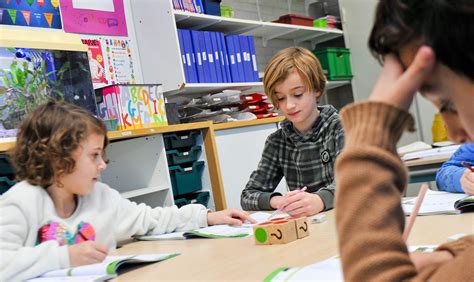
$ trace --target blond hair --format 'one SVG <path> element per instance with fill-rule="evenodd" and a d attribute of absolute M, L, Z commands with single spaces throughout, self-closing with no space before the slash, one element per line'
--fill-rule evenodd
<path fill-rule="evenodd" d="M 301 47 L 290 47 L 280 51 L 271 58 L 265 70 L 263 82 L 265 92 L 269 97 L 274 105 L 274 106 L 278 108 L 278 100 L 275 94 L 275 87 L 286 79 L 292 70 L 295 70 L 300 76 L 307 90 L 311 92 L 318 92 L 323 93 L 326 85 L 326 77 L 325 77 L 320 63 L 313 53 L 306 49 Z"/>

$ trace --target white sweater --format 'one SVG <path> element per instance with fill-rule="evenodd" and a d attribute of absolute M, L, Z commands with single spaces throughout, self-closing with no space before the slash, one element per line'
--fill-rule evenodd
<path fill-rule="evenodd" d="M 95 241 L 104 244 L 110 249 L 115 249 L 117 241 L 129 238 L 133 235 L 157 234 L 189 230 L 207 226 L 207 209 L 201 205 L 187 205 L 179 209 L 175 206 L 163 208 L 158 207 L 154 209 L 144 204 L 137 204 L 121 197 L 119 193 L 105 184 L 98 182 L 90 195 L 79 197 L 77 208 L 69 218 L 65 219 L 58 216 L 51 198 L 43 187 L 31 185 L 24 180 L 14 186 L 0 198 L 0 281 L 22 280 L 38 276 L 47 271 L 70 267 L 68 246 L 59 246 L 58 242 L 50 240 L 36 245 L 38 230 L 44 225 L 50 222 L 56 222 L 65 225 L 71 234 L 76 234 L 78 224 L 85 222 L 90 223 L 95 230 L 96 236 Z"/>

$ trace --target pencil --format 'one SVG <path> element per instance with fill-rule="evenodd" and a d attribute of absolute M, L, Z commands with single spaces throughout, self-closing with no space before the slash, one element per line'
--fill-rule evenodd
<path fill-rule="evenodd" d="M 284 207 L 280 207 L 282 208 L 279 208 L 272 213 L 268 218 L 267 220 L 268 220 L 272 219 L 275 215 L 282 211 Z M 299 193 L 302 192 L 305 192 L 307 188 L 306 186 L 296 191 Z"/>
<path fill-rule="evenodd" d="M 465 161 L 461 161 L 461 163 L 464 167 L 468 168 L 471 172 L 474 172 L 474 170 L 471 165 L 470 165 L 466 162 Z"/>
<path fill-rule="evenodd" d="M 403 233 L 403 240 L 406 242 L 408 238 L 417 216 L 423 200 L 428 189 L 428 185 L 425 183 L 423 184 L 422 184 L 413 209 L 410 216 L 407 224 Z"/>

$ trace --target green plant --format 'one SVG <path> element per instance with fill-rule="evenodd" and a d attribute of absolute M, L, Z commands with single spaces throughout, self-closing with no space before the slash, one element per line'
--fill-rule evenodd
<path fill-rule="evenodd" d="M 44 60 L 38 63 L 34 63 L 23 59 L 12 61 L 9 69 L 4 70 L 0 69 L 0 73 L 5 90 L 0 89 L 0 101 L 4 101 L 0 105 L 0 118 L 3 122 L 5 127 L 5 121 L 9 116 L 14 117 L 22 116 L 30 112 L 40 105 L 51 99 L 64 100 L 64 94 L 59 90 L 59 86 L 64 75 L 70 68 L 70 62 L 65 62 L 58 71 L 54 73 L 56 80 L 50 79 L 53 72 L 46 72 L 46 64 Z M 16 126 L 9 123 L 8 127 Z"/>

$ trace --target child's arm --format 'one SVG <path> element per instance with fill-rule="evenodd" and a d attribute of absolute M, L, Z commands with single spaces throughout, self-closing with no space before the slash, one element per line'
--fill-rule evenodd
<path fill-rule="evenodd" d="M 274 190 L 281 180 L 283 176 L 283 173 L 279 165 L 276 144 L 273 143 L 270 135 L 265 144 L 261 159 L 256 170 L 252 173 L 246 186 L 241 195 L 241 205 L 244 210 L 269 210 L 273 209 L 270 204 L 271 198 L 276 195 L 282 195 L 279 193 L 275 193 Z"/>
<path fill-rule="evenodd" d="M 466 143 L 461 146 L 448 161 L 444 163 L 438 171 L 436 175 L 436 183 L 439 189 L 448 192 L 463 193 L 465 192 L 461 184 L 461 179 L 464 173 L 467 169 L 461 165 L 461 161 L 466 161 L 472 165 L 474 164 L 474 144 Z"/>
<path fill-rule="evenodd" d="M 208 211 L 205 206 L 194 204 L 187 205 L 179 209 L 175 206 L 167 207 L 160 207 L 152 208 L 144 204 L 137 204 L 121 197 L 118 192 L 105 185 L 104 186 L 104 197 L 116 211 L 117 216 L 115 218 L 116 222 L 115 232 L 117 241 L 129 238 L 134 235 L 155 234 L 159 234 L 168 233 L 176 231 L 184 231 L 191 230 L 208 226 L 207 221 L 207 215 Z"/>
<path fill-rule="evenodd" d="M 32 244 L 28 246 L 27 237 L 32 232 L 36 234 L 37 230 L 30 230 L 31 227 L 28 218 L 30 218 L 17 204 L 4 197 L 0 201 L 0 276 L 2 281 L 23 280 L 33 278 L 40 275 L 45 272 L 58 269 L 69 267 L 68 246 L 61 246 L 55 241 L 48 241 L 35 246 Z M 10 189 L 22 189 L 23 187 L 17 187 Z"/>

